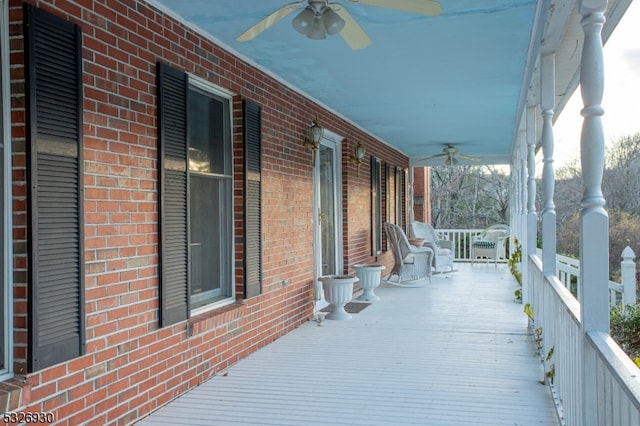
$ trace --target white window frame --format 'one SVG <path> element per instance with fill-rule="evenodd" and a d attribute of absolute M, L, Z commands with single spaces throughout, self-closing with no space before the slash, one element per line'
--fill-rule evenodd
<path fill-rule="evenodd" d="M 12 181 L 11 172 L 11 129 L 10 96 L 9 47 L 8 16 L 8 4 L 6 0 L 0 0 L 0 59 L 1 81 L 0 95 L 2 104 L 0 108 L 1 114 L 2 140 L 0 140 L 0 191 L 2 207 L 2 227 L 0 231 L 2 235 L 2 246 L 0 260 L 0 272 L 2 276 L 2 303 L 4 309 L 0 309 L 3 315 L 0 319 L 2 330 L 2 361 L 0 371 L 0 381 L 13 377 L 13 330 L 12 263 L 13 252 L 12 247 L 12 214 L 11 185 Z"/>
<path fill-rule="evenodd" d="M 226 99 L 229 103 L 229 112 L 228 121 L 230 132 L 230 151 L 231 171 L 230 175 L 231 181 L 231 198 L 228 209 L 231 216 L 232 227 L 234 222 L 234 198 L 233 194 L 234 188 L 234 175 L 235 171 L 233 157 L 233 94 L 230 92 L 199 77 L 189 74 L 188 77 L 188 90 L 195 88 L 199 89 L 204 92 Z M 225 288 L 220 291 L 229 295 L 225 297 L 203 306 L 197 308 L 191 309 L 190 316 L 194 316 L 235 302 L 235 230 L 232 228 L 229 251 L 230 267 L 230 282 L 226 282 L 221 284 Z M 188 169 L 187 173 L 192 173 Z M 191 293 L 188 297 L 192 298 Z"/>

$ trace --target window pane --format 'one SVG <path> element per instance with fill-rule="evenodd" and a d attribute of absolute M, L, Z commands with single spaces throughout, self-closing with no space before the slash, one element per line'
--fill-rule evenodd
<path fill-rule="evenodd" d="M 224 174 L 230 174 L 231 163 L 227 158 L 230 152 L 228 133 L 228 101 L 214 97 L 196 90 L 191 90 L 189 96 L 189 109 L 188 113 L 189 129 L 189 170 L 198 172 Z"/>
<path fill-rule="evenodd" d="M 324 145 L 320 145 L 319 151 L 320 173 L 320 215 L 322 270 L 322 275 L 337 274 L 336 255 L 336 240 L 335 193 L 335 175 L 334 150 Z"/>
<path fill-rule="evenodd" d="M 232 273 L 231 275 L 232 226 L 230 210 L 231 202 L 231 179 L 196 175 L 192 174 L 190 178 L 190 276 L 192 303 L 192 310 L 218 299 L 230 296 Z"/>

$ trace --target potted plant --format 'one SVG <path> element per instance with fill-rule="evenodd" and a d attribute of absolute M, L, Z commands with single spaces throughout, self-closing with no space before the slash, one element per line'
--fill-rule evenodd
<path fill-rule="evenodd" d="M 344 309 L 345 305 L 353 298 L 353 284 L 359 280 L 357 277 L 346 275 L 327 275 L 319 278 L 318 280 L 322 282 L 325 299 L 333 310 L 324 318 L 335 320 L 346 320 L 351 319 L 351 315 Z"/>
<path fill-rule="evenodd" d="M 372 302 L 378 301 L 381 299 L 373 291 L 379 286 L 381 281 L 381 274 L 385 267 L 385 266 L 377 264 L 357 264 L 352 266 L 359 280 L 358 286 L 364 290 L 363 294 L 357 300 Z"/>

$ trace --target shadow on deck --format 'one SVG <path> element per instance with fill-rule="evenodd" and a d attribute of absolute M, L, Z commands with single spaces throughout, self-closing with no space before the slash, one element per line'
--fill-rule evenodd
<path fill-rule="evenodd" d="M 433 276 L 432 282 L 421 288 L 402 288 L 385 285 L 375 291 L 382 299 L 345 321 L 324 321 L 321 326 L 311 321 L 229 368 L 226 373 L 216 376 L 142 420 L 137 425 L 324 425 L 328 424 L 359 425 L 558 425 L 553 402 L 548 387 L 540 384 L 543 373 L 532 338 L 527 332 L 527 320 L 520 304 L 514 303 L 514 291 L 518 286 L 504 264 L 457 264 L 458 272 Z"/>

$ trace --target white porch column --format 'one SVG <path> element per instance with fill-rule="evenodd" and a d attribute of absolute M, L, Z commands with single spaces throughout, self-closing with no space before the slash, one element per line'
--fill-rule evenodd
<path fill-rule="evenodd" d="M 408 224 L 410 224 L 415 220 L 414 203 L 414 181 L 415 183 L 414 173 L 415 167 L 410 165 L 409 170 L 409 195 L 408 199 L 409 203 L 409 219 Z M 428 191 L 430 195 L 430 187 Z M 424 201 L 427 202 L 427 200 Z M 407 228 L 408 230 L 408 225 Z"/>
<path fill-rule="evenodd" d="M 530 303 L 529 296 L 529 264 L 528 260 L 529 256 L 536 253 L 537 245 L 537 216 L 535 204 L 536 193 L 535 172 L 535 156 L 536 134 L 536 115 L 537 111 L 535 106 L 528 106 L 526 113 L 526 134 L 527 160 L 527 201 L 526 232 L 526 238 L 522 245 L 523 265 L 523 278 L 522 299 L 523 303 Z"/>
<path fill-rule="evenodd" d="M 536 197 L 536 188 L 535 175 L 536 171 L 535 158 L 536 132 L 536 107 L 527 107 L 527 143 L 528 153 L 527 157 L 528 177 L 527 183 L 528 187 L 527 196 L 528 194 L 527 205 L 527 244 L 526 251 L 528 255 L 535 254 L 537 247 L 537 215 L 535 203 Z"/>
<path fill-rule="evenodd" d="M 526 247 L 527 241 L 527 205 L 528 195 L 527 172 L 527 133 L 525 129 L 521 138 L 520 148 L 519 152 L 520 158 L 520 164 L 521 200 L 521 212 L 519 220 L 520 225 L 519 232 L 519 237 L 523 252 Z"/>
<path fill-rule="evenodd" d="M 581 90 L 584 107 L 581 112 L 584 118 L 581 136 L 581 162 L 584 190 L 580 223 L 580 281 L 582 286 L 581 299 L 581 324 L 585 338 L 582 364 L 583 372 L 583 424 L 587 426 L 598 424 L 598 409 L 596 387 L 597 382 L 595 352 L 587 342 L 586 335 L 591 332 L 609 333 L 608 283 L 609 274 L 608 257 L 609 250 L 608 215 L 604 208 L 605 201 L 601 188 L 604 166 L 604 134 L 601 119 L 604 111 L 601 105 L 604 87 L 604 72 L 603 49 L 601 33 L 605 19 L 606 0 L 580 0 L 579 12 L 582 17 L 581 23 L 584 33 L 584 41 L 581 61 L 580 78 Z"/>
<path fill-rule="evenodd" d="M 516 154 L 514 158 L 511 166 L 510 179 L 510 186 L 511 190 L 509 196 L 509 205 L 513 207 L 510 210 L 509 224 L 513 231 L 517 232 L 517 225 L 520 212 L 519 206 L 519 202 L 520 196 L 519 197 L 520 186 L 518 180 L 519 173 L 518 168 L 519 162 Z"/>
<path fill-rule="evenodd" d="M 584 106 L 581 113 L 584 118 L 581 136 L 581 163 L 584 188 L 584 194 L 582 199 L 580 257 L 581 261 L 580 278 L 583 288 L 581 304 L 582 308 L 583 330 L 588 331 L 598 331 L 609 332 L 609 316 L 607 300 L 609 272 L 608 261 L 608 215 L 604 208 L 605 201 L 601 188 L 604 166 L 605 143 L 601 117 L 604 113 L 601 103 L 604 85 L 604 66 L 601 33 L 605 18 L 603 13 L 607 4 L 607 0 L 582 0 L 579 13 L 583 16 L 581 23 L 585 34 L 581 66 L 581 90 Z"/>
<path fill-rule="evenodd" d="M 555 84 L 555 53 L 541 56 L 541 103 L 543 124 L 542 129 L 542 146 L 544 159 L 542 185 L 543 184 L 544 205 L 542 213 L 542 249 L 543 271 L 545 275 L 556 275 L 556 214 L 554 200 L 555 181 L 553 162 L 554 138 L 552 124 L 554 114 Z"/>

